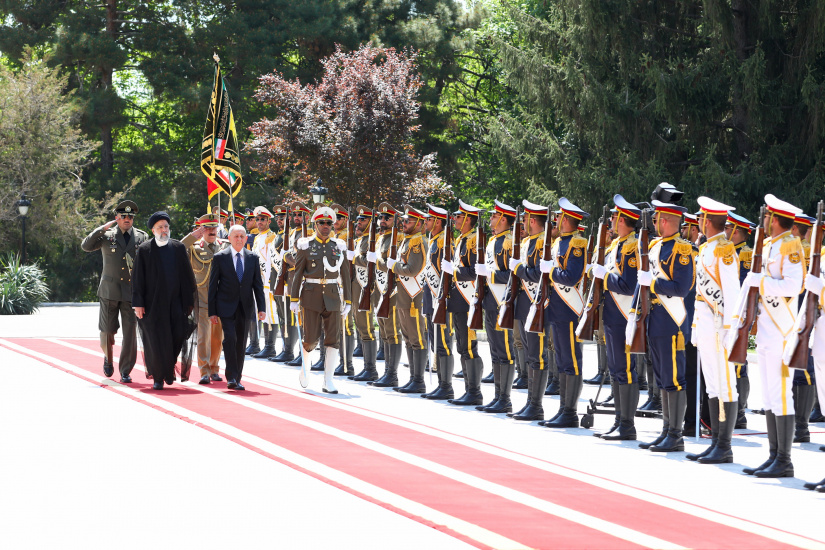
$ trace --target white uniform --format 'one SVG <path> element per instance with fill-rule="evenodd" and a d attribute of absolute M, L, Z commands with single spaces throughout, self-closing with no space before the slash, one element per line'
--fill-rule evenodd
<path fill-rule="evenodd" d="M 252 248 L 254 252 L 258 257 L 264 288 L 264 296 L 266 304 L 266 317 L 262 322 L 272 325 L 278 325 L 278 318 L 276 304 L 274 298 L 273 290 L 270 286 L 270 274 L 279 252 L 279 248 L 274 246 L 277 234 L 268 229 L 265 233 L 260 233 L 255 237 Z"/>
<path fill-rule="evenodd" d="M 778 236 L 766 239 L 763 246 L 763 278 L 760 284 L 760 299 L 756 341 L 757 347 L 758 366 L 762 382 L 764 407 L 778 416 L 795 415 L 792 392 L 793 376 L 788 367 L 784 365 L 782 359 L 783 349 L 794 324 L 798 298 L 803 286 L 804 276 L 804 258 L 800 238 L 792 237 L 788 231 Z"/>
<path fill-rule="evenodd" d="M 814 327 L 811 338 L 812 343 L 811 350 L 815 366 L 815 376 L 818 396 L 821 403 L 825 403 L 825 288 L 820 294 L 819 301 L 820 315 Z M 820 278 L 825 283 L 825 271 L 821 271 Z M 825 251 L 825 246 L 822 250 Z"/>
<path fill-rule="evenodd" d="M 736 384 L 736 365 L 728 361 L 724 343 L 728 332 L 734 324 L 734 308 L 740 290 L 739 275 L 739 261 L 734 245 L 724 237 L 724 232 L 710 238 L 700 246 L 696 262 L 696 302 L 692 332 L 692 339 L 697 347 L 701 358 L 701 366 L 709 398 L 717 398 L 722 402 L 734 402 L 739 400 Z"/>

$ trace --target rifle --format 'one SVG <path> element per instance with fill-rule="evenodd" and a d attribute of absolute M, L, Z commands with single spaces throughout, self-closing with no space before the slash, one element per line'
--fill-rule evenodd
<path fill-rule="evenodd" d="M 483 327 L 483 312 L 482 303 L 486 294 L 485 277 L 477 274 L 476 281 L 476 291 L 473 303 L 470 310 L 468 328 L 475 330 L 481 330 Z M 479 218 L 477 229 L 477 254 L 476 263 L 483 264 L 486 262 L 486 235 L 482 227 L 482 222 Z"/>
<path fill-rule="evenodd" d="M 600 314 L 599 309 L 602 299 L 602 293 L 604 286 L 601 281 L 594 278 L 591 282 L 587 304 L 586 308 L 582 315 L 577 328 L 576 335 L 581 341 L 593 341 L 595 329 L 599 324 L 599 320 Z M 605 248 L 608 230 L 610 223 L 610 215 L 609 206 L 605 205 L 603 215 L 599 222 L 598 234 L 597 238 L 598 244 L 596 264 L 604 265 L 605 261 Z"/>
<path fill-rule="evenodd" d="M 729 361 L 738 364 L 743 364 L 747 361 L 748 339 L 751 328 L 755 321 L 759 299 L 759 287 L 752 287 L 747 290 L 747 295 L 742 307 L 743 311 L 739 318 L 740 322 L 735 334 L 734 338 L 729 347 Z M 765 206 L 760 209 L 759 225 L 756 231 L 751 269 L 751 273 L 761 273 L 764 235 L 764 228 L 763 221 L 765 214 Z"/>
<path fill-rule="evenodd" d="M 797 317 L 798 326 L 793 339 L 788 343 L 793 346 L 790 351 L 790 361 L 786 362 L 790 368 L 799 369 L 807 369 L 810 350 L 809 345 L 811 333 L 819 315 L 817 304 L 819 297 L 808 290 L 805 295 Z M 816 222 L 812 230 L 811 253 L 808 274 L 814 277 L 820 277 L 821 259 L 821 251 L 823 236 L 823 209 L 825 205 L 825 201 L 819 201 Z M 805 318 L 800 318 L 803 314 Z"/>
<path fill-rule="evenodd" d="M 385 293 L 381 296 L 376 312 L 377 318 L 385 319 L 390 317 L 390 301 L 396 285 L 396 278 L 395 273 L 392 269 L 388 269 L 387 278 L 387 285 Z M 397 215 L 393 214 L 393 219 L 391 237 L 391 243 L 388 258 L 396 259 L 397 251 L 397 234 L 398 228 L 397 219 Z"/>
<path fill-rule="evenodd" d="M 510 278 L 508 284 L 509 292 L 504 303 L 500 307 L 498 322 L 499 327 L 503 329 L 513 329 L 514 325 L 514 320 L 515 302 L 520 286 L 520 279 L 515 273 L 515 271 L 511 271 Z M 522 226 L 519 220 L 519 210 L 517 207 L 517 211 L 513 229 L 512 254 L 512 258 L 520 258 L 521 230 Z"/>
<path fill-rule="evenodd" d="M 367 266 L 368 277 L 366 286 L 362 289 L 358 306 L 359 311 L 369 311 L 371 308 L 371 297 L 375 282 L 375 266 L 369 266 L 369 262 Z M 374 218 L 370 218 L 369 241 L 369 252 L 375 253 L 375 222 Z M 373 205 L 372 211 L 374 215 L 375 210 Z"/>
<path fill-rule="evenodd" d="M 287 206 L 287 214 L 285 219 L 284 232 L 284 237 L 282 245 L 282 253 L 281 270 L 277 278 L 276 285 L 273 294 L 276 296 L 284 296 L 287 275 L 289 266 L 283 259 L 283 258 L 289 250 L 290 230 L 290 208 Z"/>
<path fill-rule="evenodd" d="M 433 324 L 442 325 L 447 325 L 447 304 L 452 283 L 452 274 L 446 272 L 442 269 L 439 293 L 433 314 Z M 445 228 L 445 232 L 444 245 L 442 253 L 442 265 L 444 261 L 452 262 L 452 225 L 450 216 L 448 216 Z"/>
<path fill-rule="evenodd" d="M 646 320 L 649 314 L 650 300 L 650 294 L 649 287 L 637 286 L 638 291 L 636 305 L 636 316 L 632 342 L 631 341 L 629 352 L 635 354 L 645 354 L 647 351 Z M 641 228 L 639 234 L 639 251 L 640 261 L 639 270 L 644 271 L 649 271 L 650 267 L 649 262 L 649 232 L 648 228 L 650 221 L 650 209 L 645 209 L 642 213 L 642 218 Z"/>
<path fill-rule="evenodd" d="M 354 225 L 352 221 L 351 213 L 351 209 L 348 208 L 347 213 L 347 251 L 354 251 Z M 354 263 L 350 262 L 350 281 L 355 280 L 355 267 Z"/>
<path fill-rule="evenodd" d="M 591 224 L 588 240 L 585 265 L 589 265 L 593 263 L 593 258 L 594 248 L 598 240 L 594 238 L 595 232 Z M 588 278 L 585 272 L 585 277 L 583 278 L 582 291 L 582 296 L 588 295 L 593 283 L 593 277 Z"/>
<path fill-rule="evenodd" d="M 544 333 L 545 324 L 544 321 L 544 307 L 545 301 L 549 298 L 550 286 L 550 278 L 549 274 L 541 273 L 540 288 L 535 297 L 526 321 L 527 328 L 528 332 L 537 333 Z M 542 255 L 542 259 L 546 261 L 550 260 L 552 256 L 552 218 L 553 212 L 552 207 L 548 206 L 546 218 L 544 237 L 544 247 Z"/>

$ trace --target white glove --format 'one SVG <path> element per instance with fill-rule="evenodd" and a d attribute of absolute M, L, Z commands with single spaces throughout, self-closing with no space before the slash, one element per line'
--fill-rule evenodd
<path fill-rule="evenodd" d="M 397 263 L 397 260 L 390 258 L 388 258 L 386 262 L 387 266 L 389 270 L 392 270 L 394 265 Z"/>
<path fill-rule="evenodd" d="M 650 287 L 653 279 L 651 272 L 647 271 L 639 271 L 637 275 L 637 281 L 639 285 Z"/>
<path fill-rule="evenodd" d="M 486 264 L 482 264 L 478 263 L 476 264 L 475 265 L 475 271 L 478 276 L 485 276 L 489 277 L 491 275 L 491 271 L 487 268 Z"/>
<path fill-rule="evenodd" d="M 695 325 L 692 325 L 691 330 L 691 336 L 690 341 L 691 345 L 696 346 L 698 345 L 698 335 L 697 330 Z M 718 341 L 725 342 L 723 341 L 725 340 L 721 339 Z"/>
<path fill-rule="evenodd" d="M 349 262 L 352 262 L 355 256 L 356 256 L 356 252 L 354 251 L 347 250 L 347 258 Z"/>
<path fill-rule="evenodd" d="M 763 278 L 763 274 L 759 273 L 750 272 L 746 277 L 743 283 L 743 286 L 748 287 L 759 287 Z"/>
<path fill-rule="evenodd" d="M 377 260 L 377 253 L 375 252 L 367 252 L 366 256 L 368 262 L 375 263 Z"/>
<path fill-rule="evenodd" d="M 510 258 L 508 266 L 510 271 L 514 271 L 516 267 L 520 262 L 520 260 L 516 258 Z"/>
<path fill-rule="evenodd" d="M 592 264 L 592 278 L 604 279 L 607 273 L 607 269 L 603 265 L 597 264 Z"/>
<path fill-rule="evenodd" d="M 342 312 L 342 317 L 346 317 L 350 311 L 351 309 L 351 305 L 349 304 L 345 304 L 343 309 Z"/>
<path fill-rule="evenodd" d="M 540 260 L 540 269 L 542 273 L 548 274 L 552 272 L 555 266 L 554 260 Z"/>
<path fill-rule="evenodd" d="M 442 271 L 447 273 L 449 274 L 453 274 L 454 272 L 455 267 L 454 265 L 451 261 L 443 260 L 441 264 Z"/>
<path fill-rule="evenodd" d="M 806 274 L 804 286 L 806 290 L 815 294 L 818 296 L 822 293 L 823 286 L 823 282 L 821 278 L 814 276 L 810 274 Z"/>
<path fill-rule="evenodd" d="M 293 313 L 298 313 L 300 309 L 300 302 L 298 301 L 294 301 L 290 303 L 290 311 L 295 312 Z"/>

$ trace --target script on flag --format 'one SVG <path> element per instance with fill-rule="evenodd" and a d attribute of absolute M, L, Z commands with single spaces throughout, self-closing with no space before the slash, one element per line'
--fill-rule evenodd
<path fill-rule="evenodd" d="M 208 195 L 210 199 L 220 191 L 234 197 L 241 190 L 242 180 L 239 152 L 235 123 L 226 88 L 219 66 L 216 59 L 215 78 L 202 141 L 201 167 L 208 180 Z"/>

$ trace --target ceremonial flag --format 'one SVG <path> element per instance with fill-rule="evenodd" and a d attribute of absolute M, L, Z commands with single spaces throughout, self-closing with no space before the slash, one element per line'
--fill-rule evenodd
<path fill-rule="evenodd" d="M 202 170 L 208 179 L 208 195 L 209 199 L 221 191 L 232 197 L 237 195 L 242 185 L 242 179 L 238 144 L 234 118 L 224 81 L 220 72 L 219 59 L 215 56 L 216 65 L 213 89 L 205 126 L 202 144 L 201 163 Z"/>

